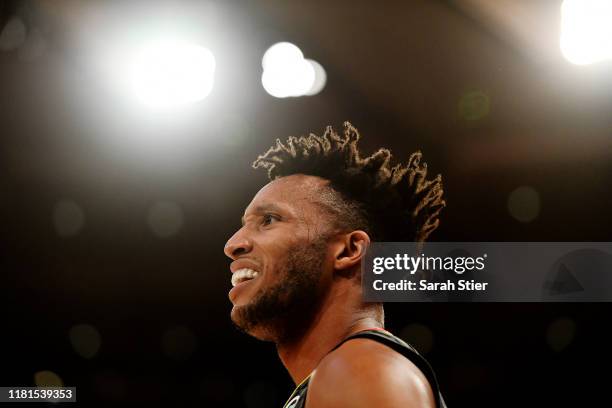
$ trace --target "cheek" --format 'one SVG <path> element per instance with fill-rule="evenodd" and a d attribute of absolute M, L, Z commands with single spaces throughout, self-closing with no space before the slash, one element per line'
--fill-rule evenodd
<path fill-rule="evenodd" d="M 260 255 L 264 257 L 268 262 L 285 258 L 290 252 L 303 245 L 308 241 L 302 235 L 304 234 L 290 229 L 276 228 L 276 229 L 268 231 L 262 234 L 257 241 Z"/>
<path fill-rule="evenodd" d="M 308 245 L 306 240 L 297 240 L 295 235 L 292 236 L 288 233 L 279 233 L 275 234 L 271 234 L 264 240 L 260 241 L 260 245 L 258 249 L 258 257 L 263 265 L 264 281 L 275 281 L 281 278 L 292 254 Z"/>

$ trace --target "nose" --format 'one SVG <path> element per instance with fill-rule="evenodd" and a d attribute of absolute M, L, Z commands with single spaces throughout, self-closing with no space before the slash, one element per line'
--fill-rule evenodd
<path fill-rule="evenodd" d="M 244 227 L 235 233 L 227 242 L 224 248 L 224 253 L 231 259 L 235 260 L 241 255 L 249 253 L 252 249 L 252 245 L 250 240 L 248 238 L 244 233 Z"/>

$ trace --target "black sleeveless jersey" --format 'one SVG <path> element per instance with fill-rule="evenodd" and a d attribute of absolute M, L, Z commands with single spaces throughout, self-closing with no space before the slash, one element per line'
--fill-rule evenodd
<path fill-rule="evenodd" d="M 446 405 L 441 394 L 436 377 L 433 370 L 427 361 L 411 346 L 399 338 L 384 330 L 376 329 L 374 330 L 366 330 L 358 332 L 346 338 L 332 349 L 332 351 L 338 348 L 346 341 L 357 338 L 365 338 L 374 340 L 387 346 L 398 352 L 407 358 L 419 368 L 428 380 L 434 396 L 436 408 L 446 408 Z M 284 408 L 304 408 L 310 379 L 312 373 L 297 386 L 283 407 Z"/>

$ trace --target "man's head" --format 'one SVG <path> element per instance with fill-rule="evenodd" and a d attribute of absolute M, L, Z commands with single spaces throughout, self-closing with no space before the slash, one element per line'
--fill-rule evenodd
<path fill-rule="evenodd" d="M 271 181 L 257 193 L 245 211 L 242 228 L 233 235 L 226 245 L 225 252 L 233 260 L 231 268 L 235 278 L 256 277 L 235 286 L 229 294 L 233 304 L 232 319 L 242 329 L 259 338 L 278 342 L 289 340 L 310 323 L 333 288 L 342 285 L 360 295 L 360 262 L 370 241 L 424 241 L 439 224 L 438 215 L 444 205 L 440 175 L 431 181 L 426 180 L 426 164 L 420 164 L 421 152 L 413 153 L 406 165 L 390 166 L 391 153 L 385 148 L 362 160 L 357 147 L 359 133 L 346 122 L 344 137 L 339 136 L 329 126 L 323 136 L 291 137 L 284 144 L 280 141 L 254 162 L 252 166 L 266 168 Z"/>

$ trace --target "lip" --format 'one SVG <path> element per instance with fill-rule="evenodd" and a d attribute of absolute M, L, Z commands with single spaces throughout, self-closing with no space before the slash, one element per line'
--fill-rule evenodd
<path fill-rule="evenodd" d="M 240 259 L 242 260 L 237 260 L 231 263 L 230 265 L 230 269 L 232 273 L 234 273 L 239 270 L 245 268 L 251 269 L 257 271 L 261 273 L 259 266 L 255 263 L 251 261 L 244 259 L 245 260 Z"/>
<path fill-rule="evenodd" d="M 251 285 L 256 279 L 251 279 L 239 283 L 235 286 L 231 288 L 228 294 L 228 296 L 231 302 L 235 304 L 235 300 L 240 296 L 240 294 L 245 292 L 245 290 L 248 290 L 249 285 Z"/>

